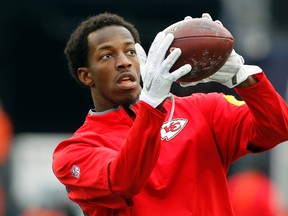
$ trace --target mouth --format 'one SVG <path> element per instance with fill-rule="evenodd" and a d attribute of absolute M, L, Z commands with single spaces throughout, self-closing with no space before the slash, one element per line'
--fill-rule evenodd
<path fill-rule="evenodd" d="M 132 78 L 130 77 L 123 77 L 120 81 L 120 83 L 124 83 L 128 84 L 136 81 Z"/>
<path fill-rule="evenodd" d="M 130 72 L 125 72 L 121 73 L 119 77 L 117 79 L 117 85 L 122 89 L 133 89 L 137 87 L 138 85 L 137 80 L 134 74 Z"/>

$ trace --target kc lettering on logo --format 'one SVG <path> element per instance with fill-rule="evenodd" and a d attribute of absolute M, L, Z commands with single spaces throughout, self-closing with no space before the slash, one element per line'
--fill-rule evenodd
<path fill-rule="evenodd" d="M 187 119 L 183 119 L 179 118 L 180 119 L 174 119 L 168 122 L 164 122 L 161 129 L 161 138 L 162 140 L 166 139 L 168 141 L 175 137 L 185 126 L 188 121 Z"/>

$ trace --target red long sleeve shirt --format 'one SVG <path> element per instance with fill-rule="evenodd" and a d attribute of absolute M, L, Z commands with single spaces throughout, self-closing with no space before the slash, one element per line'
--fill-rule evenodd
<path fill-rule="evenodd" d="M 61 142 L 55 150 L 53 157 L 53 170 L 57 178 L 66 186 L 69 198 L 80 205 L 85 215 L 93 216 L 102 215 L 161 216 L 215 215 L 224 216 L 233 215 L 226 178 L 227 171 L 231 163 L 240 157 L 251 152 L 255 152 L 267 150 L 288 139 L 288 114 L 287 105 L 274 89 L 263 73 L 259 83 L 250 87 L 236 90 L 246 103 L 242 103 L 222 94 L 217 93 L 201 94 L 194 94 L 188 97 L 175 97 L 175 109 L 172 120 L 168 121 L 169 113 L 162 113 L 141 101 L 132 107 L 137 116 L 134 121 L 129 117 L 122 107 L 102 113 L 89 112 L 85 122 L 70 138 Z M 169 112 L 173 103 L 168 99 L 163 106 Z"/>

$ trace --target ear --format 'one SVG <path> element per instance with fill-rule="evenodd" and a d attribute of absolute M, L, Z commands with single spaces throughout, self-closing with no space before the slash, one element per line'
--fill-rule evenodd
<path fill-rule="evenodd" d="M 93 82 L 90 71 L 89 70 L 87 67 L 80 67 L 82 68 L 78 68 L 77 72 L 79 80 L 84 84 L 84 85 L 89 86 L 93 85 Z"/>

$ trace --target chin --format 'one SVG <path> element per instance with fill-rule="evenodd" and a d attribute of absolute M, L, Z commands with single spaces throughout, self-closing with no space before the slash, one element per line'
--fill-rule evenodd
<path fill-rule="evenodd" d="M 119 99 L 119 104 L 124 105 L 132 105 L 138 102 L 140 93 L 135 93 L 137 94 L 133 94 L 125 95 L 123 98 Z"/>
<path fill-rule="evenodd" d="M 139 98 L 140 97 L 132 97 L 134 98 L 130 98 L 123 103 L 123 105 L 132 105 L 138 102 Z"/>

